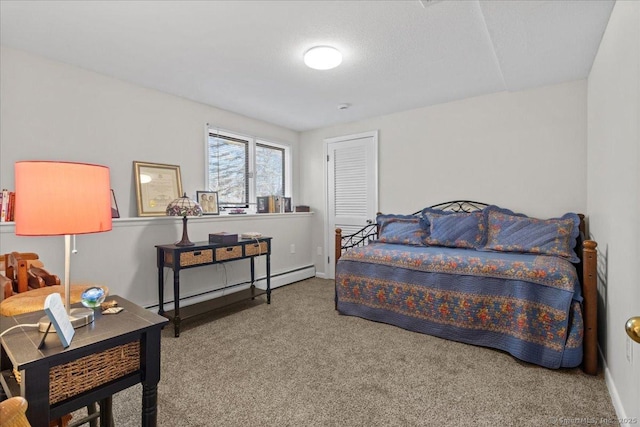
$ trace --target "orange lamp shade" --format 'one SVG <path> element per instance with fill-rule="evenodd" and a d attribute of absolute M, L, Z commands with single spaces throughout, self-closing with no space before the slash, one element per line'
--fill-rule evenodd
<path fill-rule="evenodd" d="M 92 233 L 108 231 L 112 230 L 110 180 L 109 168 L 105 166 L 80 163 L 44 161 L 23 161 L 15 163 L 15 234 L 29 236 L 60 235 L 68 235 Z"/>

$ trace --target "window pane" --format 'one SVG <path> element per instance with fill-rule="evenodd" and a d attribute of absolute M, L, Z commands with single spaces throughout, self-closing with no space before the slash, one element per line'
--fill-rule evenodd
<path fill-rule="evenodd" d="M 238 139 L 221 135 L 210 134 L 208 143 L 209 147 L 208 154 L 209 152 L 209 190 L 218 192 L 219 202 L 222 205 L 235 204 L 247 204 L 248 200 L 248 182 L 247 178 L 248 168 L 248 142 L 243 140 Z"/>
<path fill-rule="evenodd" d="M 280 195 L 284 197 L 284 149 L 264 145 L 260 144 L 256 144 L 256 196 Z"/>

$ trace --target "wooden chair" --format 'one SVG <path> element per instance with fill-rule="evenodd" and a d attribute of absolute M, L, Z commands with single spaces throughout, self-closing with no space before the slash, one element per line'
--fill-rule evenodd
<path fill-rule="evenodd" d="M 24 253 L 12 252 L 2 256 L 6 276 L 0 274 L 0 286 L 4 293 L 4 300 L 0 301 L 0 316 L 12 316 L 42 310 L 47 296 L 53 293 L 59 293 L 64 296 L 64 287 L 60 285 L 60 279 L 46 271 L 37 254 L 33 253 Z M 97 427 L 99 414 L 96 403 L 87 405 L 88 416 L 72 424 L 76 426 L 89 423 L 91 427 Z M 80 302 L 82 293 L 95 284 L 73 284 L 70 289 L 71 293 L 70 299 L 72 304 Z M 51 422 L 50 427 L 67 427 L 72 417 L 68 414 Z M 4 427 L 3 415 L 0 411 L 0 427 Z M 8 424 L 8 426 L 29 426 L 28 420 L 26 424 Z M 107 296 L 109 292 L 107 287 L 101 285 Z M 111 397 L 107 403 L 111 404 Z M 24 412 L 27 407 L 25 401 Z M 111 410 L 110 406 L 107 410 Z"/>
<path fill-rule="evenodd" d="M 5 281 L 3 289 L 5 299 L 17 293 L 27 292 L 30 289 L 35 289 L 47 286 L 60 285 L 60 279 L 55 275 L 51 274 L 43 268 L 44 266 L 36 253 L 24 253 L 12 252 L 2 256 L 3 260 L 5 275 L 11 282 L 11 286 L 8 286 Z"/>
<path fill-rule="evenodd" d="M 11 296 L 13 292 L 12 286 L 12 282 L 9 278 L 2 274 L 0 274 L 0 301 L 7 298 Z"/>
<path fill-rule="evenodd" d="M 28 407 L 27 401 L 22 396 L 16 396 L 0 402 L 0 427 L 29 427 L 31 426 L 26 416 L 26 411 Z M 50 422 L 50 427 L 66 427 L 72 415 L 68 415 L 58 420 Z"/>
<path fill-rule="evenodd" d="M 22 397 L 19 396 L 10 398 L 4 401 L 0 402 L 0 427 L 30 427 L 30 424 L 26 416 L 26 412 L 28 405 L 26 400 Z"/>

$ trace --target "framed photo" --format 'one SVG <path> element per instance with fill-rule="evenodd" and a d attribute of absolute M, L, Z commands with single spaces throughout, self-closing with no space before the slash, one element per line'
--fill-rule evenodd
<path fill-rule="evenodd" d="M 257 213 L 269 213 L 269 201 L 270 197 L 268 196 L 260 196 L 262 197 L 257 197 L 257 207 L 256 209 Z"/>
<path fill-rule="evenodd" d="M 282 198 L 282 202 L 284 205 L 284 212 L 293 212 L 292 207 L 291 198 L 289 197 L 284 197 Z"/>
<path fill-rule="evenodd" d="M 111 189 L 111 217 L 114 218 L 120 218 L 119 210 L 117 204 L 115 197 L 115 194 L 113 189 Z"/>
<path fill-rule="evenodd" d="M 203 215 L 219 215 L 218 198 L 218 193 L 209 191 L 196 191 L 197 201 L 201 206 L 203 211 Z"/>
<path fill-rule="evenodd" d="M 166 216 L 166 206 L 174 200 L 182 196 L 182 185 L 181 180 L 180 167 L 176 165 L 159 164 L 133 161 L 136 190 L 138 216 Z"/>

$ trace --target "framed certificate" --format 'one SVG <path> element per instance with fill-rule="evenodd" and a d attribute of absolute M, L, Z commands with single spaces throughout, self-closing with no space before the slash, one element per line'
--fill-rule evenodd
<path fill-rule="evenodd" d="M 136 192 L 138 216 L 165 216 L 168 204 L 174 200 L 182 196 L 182 189 L 180 167 L 176 165 L 149 163 L 134 161 L 134 173 L 136 184 Z"/>

